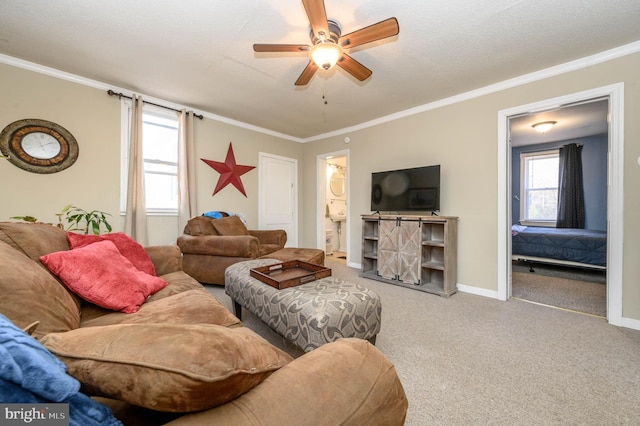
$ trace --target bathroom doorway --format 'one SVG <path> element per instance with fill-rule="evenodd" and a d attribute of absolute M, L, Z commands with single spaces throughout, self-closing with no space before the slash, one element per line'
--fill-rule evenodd
<path fill-rule="evenodd" d="M 348 186 L 348 151 L 342 151 L 318 156 L 318 224 L 319 248 L 325 249 L 326 257 L 346 264 L 348 261 L 349 233 Z"/>

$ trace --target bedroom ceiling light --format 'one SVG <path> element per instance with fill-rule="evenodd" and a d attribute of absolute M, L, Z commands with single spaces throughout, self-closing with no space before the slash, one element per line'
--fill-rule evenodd
<path fill-rule="evenodd" d="M 536 131 L 540 133 L 544 133 L 550 130 L 557 122 L 555 121 L 544 121 L 546 122 L 541 122 L 533 124 L 532 126 Z"/>

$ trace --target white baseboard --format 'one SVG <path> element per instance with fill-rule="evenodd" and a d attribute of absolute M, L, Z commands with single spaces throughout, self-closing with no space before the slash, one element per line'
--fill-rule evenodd
<path fill-rule="evenodd" d="M 458 291 L 471 294 L 487 297 L 495 299 L 498 299 L 498 292 L 494 290 L 490 290 L 477 287 L 470 286 L 457 283 L 456 286 Z M 353 268 L 359 269 L 361 270 L 362 268 L 360 263 L 348 263 L 347 266 Z"/>
<path fill-rule="evenodd" d="M 494 290 L 490 290 L 482 288 L 457 283 L 457 290 L 460 292 L 472 294 L 481 296 L 500 300 L 498 296 L 498 292 Z M 640 320 L 629 318 L 623 317 L 620 326 L 627 328 L 636 330 L 640 330 Z M 361 264 L 355 263 L 351 263 L 347 266 L 358 269 L 361 269 Z"/>
<path fill-rule="evenodd" d="M 457 287 L 458 291 L 471 294 L 497 299 L 499 299 L 497 291 L 489 290 L 481 288 L 459 284 L 458 282 Z M 620 326 L 626 328 L 637 330 L 640 330 L 640 320 L 629 318 L 623 317 Z"/>
<path fill-rule="evenodd" d="M 494 290 L 490 290 L 482 288 L 465 285 L 457 283 L 457 287 L 458 291 L 471 294 L 487 297 L 495 299 L 498 299 L 498 292 Z"/>
<path fill-rule="evenodd" d="M 638 330 L 640 330 L 640 320 L 633 319 L 631 318 L 627 318 L 623 317 L 621 326 L 627 328 Z"/>

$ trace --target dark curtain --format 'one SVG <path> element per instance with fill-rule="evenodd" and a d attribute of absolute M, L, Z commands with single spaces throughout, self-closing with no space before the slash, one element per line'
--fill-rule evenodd
<path fill-rule="evenodd" d="M 559 228 L 578 228 L 583 229 L 585 226 L 585 213 L 583 184 L 582 161 L 581 157 L 582 147 L 574 143 L 566 145 L 560 148 L 559 153 L 559 174 L 558 197 L 557 222 L 556 226 Z"/>

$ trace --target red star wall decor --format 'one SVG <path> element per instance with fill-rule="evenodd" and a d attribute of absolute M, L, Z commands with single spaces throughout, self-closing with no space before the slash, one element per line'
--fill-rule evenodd
<path fill-rule="evenodd" d="M 218 172 L 220 176 L 212 196 L 228 185 L 230 183 L 238 189 L 245 197 L 247 196 L 240 177 L 244 174 L 255 168 L 255 166 L 240 165 L 236 164 L 235 158 L 231 143 L 230 142 L 225 162 L 218 162 L 201 158 L 201 160 Z"/>

